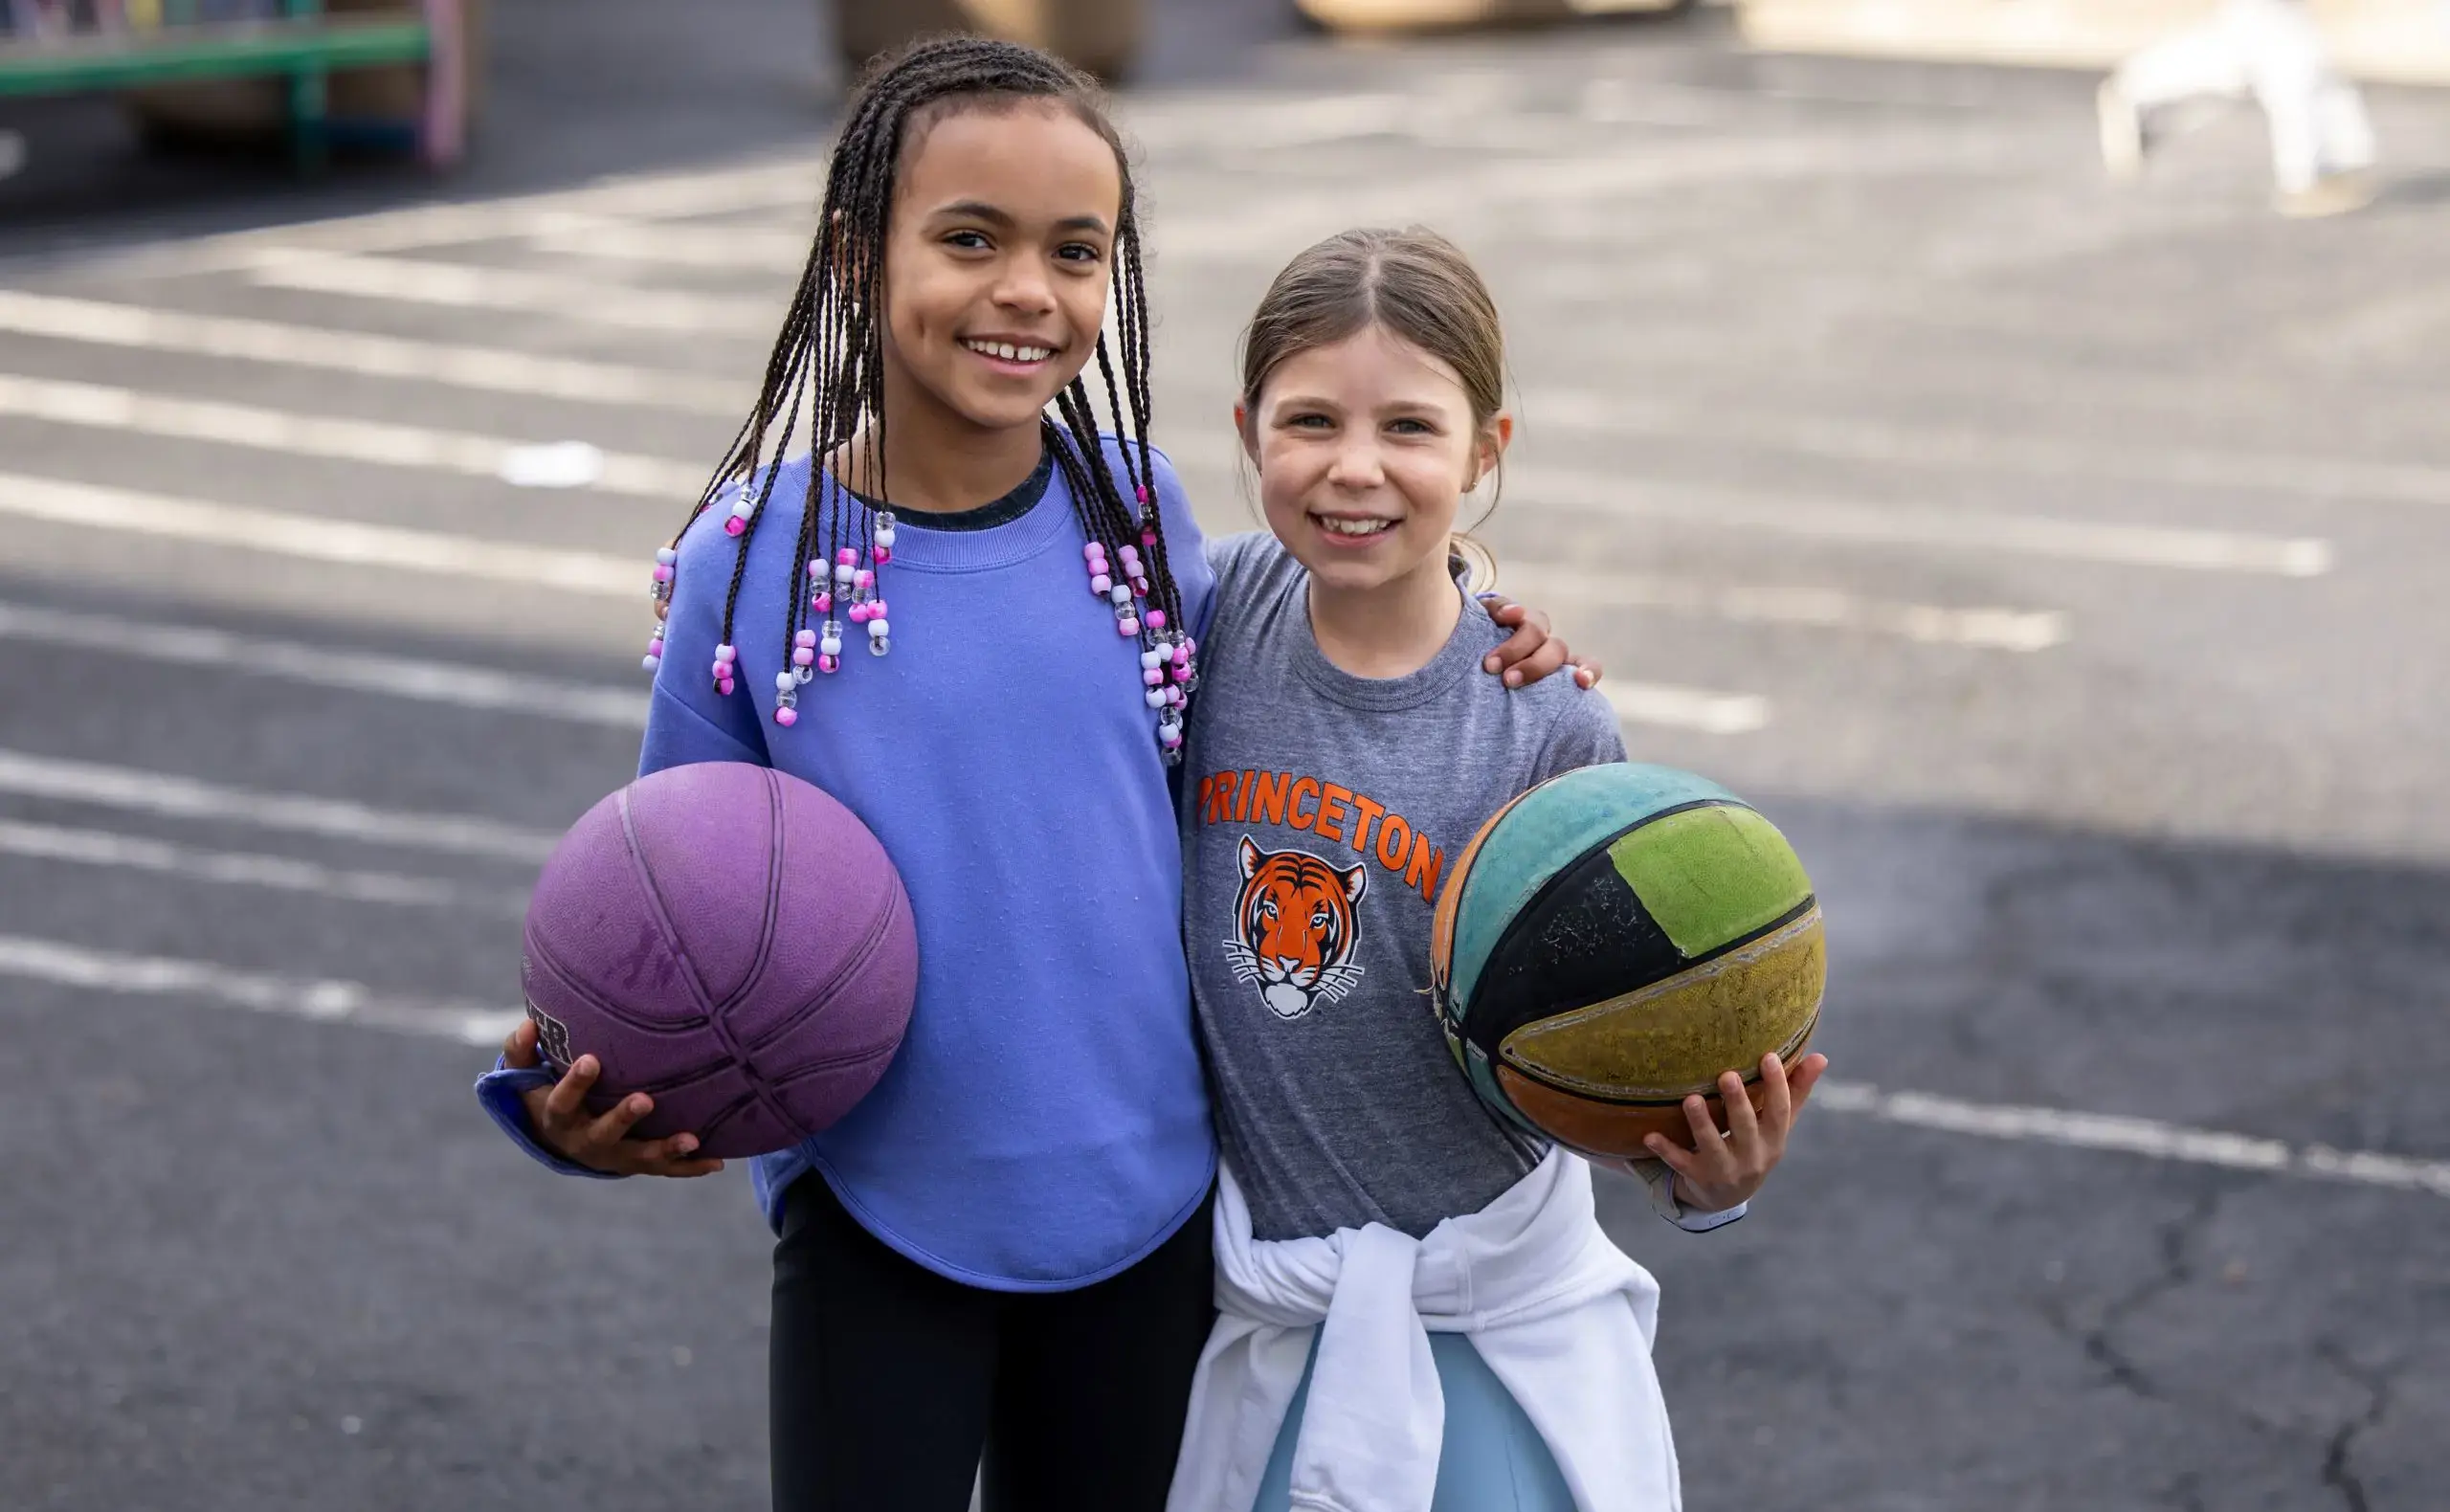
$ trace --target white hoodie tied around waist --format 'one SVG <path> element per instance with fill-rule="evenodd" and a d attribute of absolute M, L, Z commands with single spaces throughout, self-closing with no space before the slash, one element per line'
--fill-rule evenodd
<path fill-rule="evenodd" d="M 1659 1290 L 1653 1277 L 1615 1248 L 1596 1223 L 1590 1167 L 1555 1149 L 1536 1168 L 1481 1212 L 1445 1220 L 1419 1241 L 1379 1224 L 1288 1241 L 1255 1241 L 1248 1208 L 1230 1169 L 1220 1172 L 1214 1222 L 1219 1321 L 1198 1367 L 1168 1512 L 1248 1512 L 1311 1352 L 1311 1328 L 1319 1327 L 1317 1356 L 1291 1471 L 1290 1505 L 1304 1512 L 1430 1512 L 1444 1428 L 1444 1403 L 1428 1331 L 1463 1333 L 1541 1434 L 1581 1512 L 1678 1512 L 1682 1495 L 1671 1433 L 1651 1356 Z"/>

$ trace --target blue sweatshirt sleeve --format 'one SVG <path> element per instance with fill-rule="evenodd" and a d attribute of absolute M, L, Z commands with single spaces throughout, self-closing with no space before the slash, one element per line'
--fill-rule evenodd
<path fill-rule="evenodd" d="M 639 762 L 639 775 L 693 763 L 725 761 L 771 765 L 756 719 L 757 700 L 746 697 L 723 698 L 716 690 L 710 672 L 721 634 L 721 618 L 730 581 L 732 540 L 719 526 L 729 509 L 727 497 L 703 513 L 682 541 L 661 664 L 657 674 Z M 610 1180 L 620 1177 L 568 1161 L 537 1142 L 523 1098 L 531 1088 L 553 1085 L 552 1074 L 538 1068 L 510 1069 L 499 1061 L 474 1087 L 480 1105 L 499 1127 L 534 1159 L 555 1172 Z"/>
<path fill-rule="evenodd" d="M 475 1090 L 480 1104 L 500 1128 L 530 1157 L 557 1173 L 607 1180 L 622 1179 L 616 1173 L 601 1171 L 563 1159 L 537 1141 L 526 1115 L 523 1095 L 531 1088 L 551 1086 L 556 1078 L 541 1068 L 509 1069 L 498 1058 L 495 1068 L 478 1079 Z"/>

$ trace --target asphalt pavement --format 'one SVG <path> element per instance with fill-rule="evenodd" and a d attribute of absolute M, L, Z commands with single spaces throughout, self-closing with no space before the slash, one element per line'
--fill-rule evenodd
<path fill-rule="evenodd" d="M 1610 1230 L 1664 1285 L 1659 1357 L 1694 1510 L 2432 1512 L 2450 1427 L 2450 96 L 2376 95 L 2391 184 L 2372 211 L 2319 224 L 2275 218 L 2251 119 L 2208 126 L 2129 189 L 2102 181 L 2081 78 L 1748 57 L 1710 21 L 1348 47 L 1295 33 L 1276 11 L 1174 2 L 1149 76 L 1123 100 L 1155 211 L 1159 431 L 1213 530 L 1250 522 L 1228 423 L 1237 326 L 1284 256 L 1346 223 L 1426 221 L 1475 253 L 1506 310 L 1524 427 L 1488 535 L 1510 587 L 1600 656 L 1636 756 L 1708 771 L 1771 812 L 1812 865 L 1831 922 L 1830 1093 L 1746 1223 L 1688 1237 L 1610 1185 Z M 0 1508 L 752 1508 L 764 1505 L 767 1244 L 743 1175 L 657 1186 L 553 1180 L 493 1132 L 467 1089 L 515 1001 L 517 912 L 544 847 L 635 762 L 647 563 L 746 406 L 808 222 L 831 87 L 818 29 L 771 6 L 605 4 L 595 32 L 535 1 L 501 4 L 491 134 L 460 179 L 365 167 L 301 187 L 252 167 L 144 159 L 97 106 L 11 107 L 31 157 L 0 208 Z M 556 490 L 503 479 L 570 441 L 599 449 L 595 481 Z"/>

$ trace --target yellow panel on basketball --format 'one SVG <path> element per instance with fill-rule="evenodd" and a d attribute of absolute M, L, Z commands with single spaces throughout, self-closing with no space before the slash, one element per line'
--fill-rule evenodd
<path fill-rule="evenodd" d="M 1753 1075 L 1764 1050 L 1774 1049 L 1790 1058 L 1815 1020 L 1826 985 L 1826 951 L 1820 912 L 1817 907 L 1771 934 L 1669 979 L 1596 1004 L 1533 1021 L 1506 1035 L 1500 1048 L 1503 1061 L 1557 1089 L 1617 1101 L 1672 1101 L 1691 1092 L 1710 1092 L 1720 1073 L 1732 1069 Z"/>

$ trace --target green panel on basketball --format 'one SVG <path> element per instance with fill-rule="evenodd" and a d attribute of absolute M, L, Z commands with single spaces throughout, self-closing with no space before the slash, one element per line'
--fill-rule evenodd
<path fill-rule="evenodd" d="M 1759 932 L 1813 899 L 1811 881 L 1783 835 L 1758 812 L 1729 802 L 1671 812 L 1623 834 L 1608 847 L 1612 864 L 1682 955 L 1698 959 Z"/>
<path fill-rule="evenodd" d="M 1442 889 L 1433 934 L 1432 980 L 1437 1008 L 1476 1090 L 1509 1119 L 1590 1154 L 1640 1154 L 1651 1131 L 1690 1143 L 1681 1100 L 1693 1092 L 1713 1095 L 1718 1075 L 1732 1069 L 1756 1084 L 1761 1056 L 1774 1050 L 1790 1062 L 1803 1054 L 1816 1022 L 1827 974 L 1821 919 L 1809 878 L 1791 846 L 1769 820 L 1714 783 L 1670 768 L 1621 763 L 1570 772 L 1534 789 L 1491 819 L 1458 859 Z"/>

